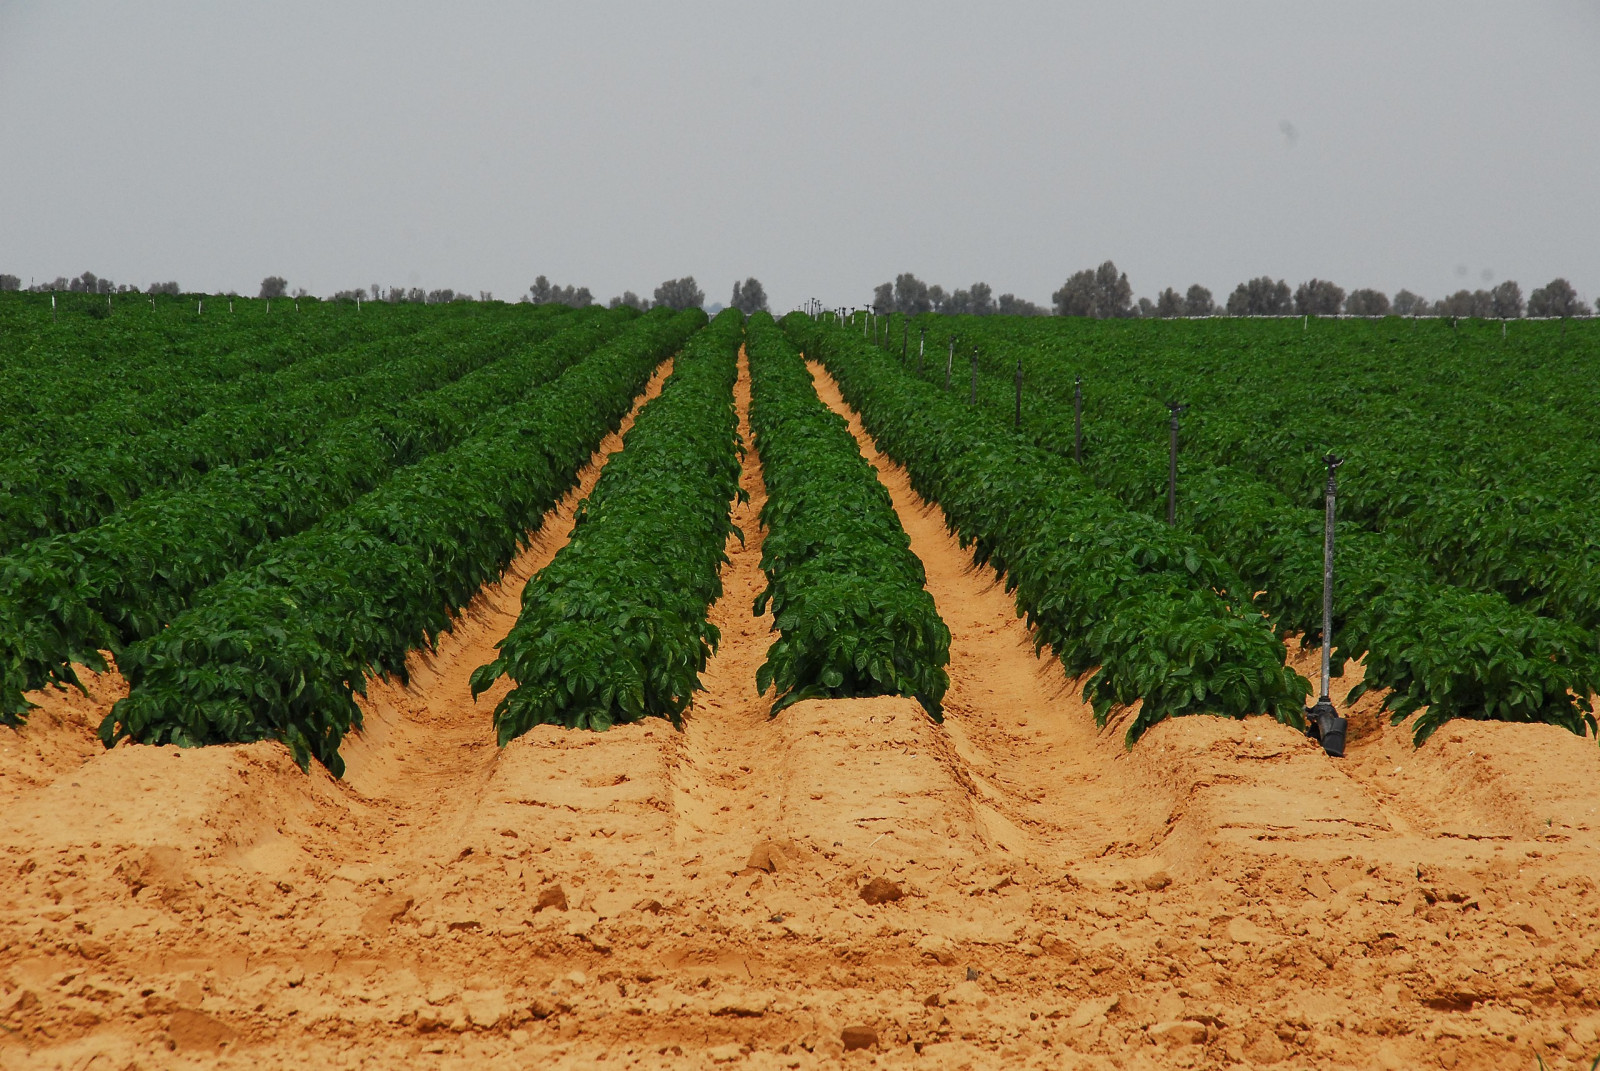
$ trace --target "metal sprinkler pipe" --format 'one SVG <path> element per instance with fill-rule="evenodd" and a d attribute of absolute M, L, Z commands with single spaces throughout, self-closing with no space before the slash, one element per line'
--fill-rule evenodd
<path fill-rule="evenodd" d="M 1343 756 L 1348 719 L 1339 716 L 1330 699 L 1331 653 L 1333 622 L 1333 576 L 1336 511 L 1336 472 L 1344 460 L 1330 453 L 1322 458 L 1327 468 L 1327 481 L 1325 493 L 1325 513 L 1324 578 L 1320 697 L 1316 704 L 1307 710 L 1307 735 L 1320 741 L 1326 753 L 1335 757 Z"/>

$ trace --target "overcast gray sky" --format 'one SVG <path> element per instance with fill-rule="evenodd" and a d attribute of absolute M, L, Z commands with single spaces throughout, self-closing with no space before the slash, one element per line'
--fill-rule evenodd
<path fill-rule="evenodd" d="M 780 312 L 813 295 L 831 304 L 864 303 L 873 285 L 906 270 L 950 288 L 980 279 L 1043 304 L 1071 271 L 1113 258 L 1141 296 L 1199 281 L 1221 296 L 1254 274 L 1439 295 L 1513 277 L 1527 290 L 1563 274 L 1588 298 L 1600 287 L 1600 11 L 1596 2 L 1280 4 L 858 3 L 89 3 L 0 1 L 0 271 L 46 279 L 90 270 L 124 283 L 176 279 L 189 289 L 254 291 L 269 272 L 318 294 L 374 282 L 520 295 L 537 274 L 590 287 L 598 299 L 692 273 L 714 301 L 726 302 L 734 279 L 758 275 Z"/>

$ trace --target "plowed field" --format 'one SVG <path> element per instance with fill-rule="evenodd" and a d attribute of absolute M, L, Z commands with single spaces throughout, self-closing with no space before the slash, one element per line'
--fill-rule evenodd
<path fill-rule="evenodd" d="M 1600 1048 L 1600 755 L 1593 743 L 1551 726 L 1451 721 L 1419 752 L 1363 698 L 1341 761 L 1274 721 L 1188 717 L 1157 725 L 1131 753 L 1115 721 L 1104 733 L 1049 655 L 1040 659 L 1009 598 L 852 424 L 895 504 L 953 640 L 945 724 L 934 725 L 912 699 L 802 701 L 773 718 L 753 686 L 772 623 L 749 612 L 761 587 L 760 462 L 748 452 L 723 598 L 712 611 L 723 640 L 682 733 L 657 720 L 592 735 L 543 726 L 497 751 L 489 715 L 500 689 L 472 702 L 467 679 L 514 622 L 521 587 L 564 543 L 577 504 L 621 439 L 613 435 L 539 538 L 402 685 L 373 681 L 345 780 L 299 771 L 279 743 L 188 750 L 127 745 L 103 752 L 93 730 L 124 687 L 114 673 L 89 678 L 91 697 L 49 692 L 24 730 L 0 729 L 0 1068 L 731 1066 L 1480 1068 L 1587 1067 Z M 847 413 L 830 379 L 813 368 L 824 401 Z"/>

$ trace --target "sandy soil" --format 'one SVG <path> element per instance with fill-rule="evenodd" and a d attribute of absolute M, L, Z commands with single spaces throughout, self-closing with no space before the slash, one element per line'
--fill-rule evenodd
<path fill-rule="evenodd" d="M 501 582 L 484 592 L 406 686 L 375 681 L 345 781 L 299 773 L 280 746 L 100 749 L 92 729 L 124 687 L 113 672 L 89 679 L 90 697 L 50 693 L 26 730 L 0 735 L 0 1068 L 697 1066 L 1380 1067 L 1579 1067 L 1600 1052 L 1600 749 L 1555 728 L 1455 723 L 1417 753 L 1362 700 L 1342 762 L 1272 721 L 1187 718 L 1157 727 L 1129 754 L 1116 722 L 1103 734 L 1056 663 L 1040 658 L 992 574 L 972 568 L 941 521 L 853 425 L 897 506 L 954 639 L 946 723 L 934 726 L 909 699 L 802 702 L 771 719 L 753 684 L 772 623 L 749 612 L 760 587 L 760 464 L 750 452 L 722 600 L 712 610 L 724 639 L 682 733 L 659 721 L 592 735 L 543 728 L 497 751 L 488 714 L 499 691 L 472 703 L 466 681 L 513 622 L 522 585 L 558 550 L 615 437 Z M 824 400 L 847 413 L 827 375 L 814 369 Z"/>

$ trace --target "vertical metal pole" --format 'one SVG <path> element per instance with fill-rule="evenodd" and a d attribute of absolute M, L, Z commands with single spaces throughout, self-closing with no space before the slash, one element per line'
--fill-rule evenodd
<path fill-rule="evenodd" d="M 1330 699 L 1334 540 L 1336 513 L 1336 471 L 1343 460 L 1329 453 L 1323 459 L 1328 468 L 1326 493 L 1324 564 L 1324 584 L 1320 697 L 1317 703 L 1307 710 L 1307 735 L 1318 740 L 1327 754 L 1334 757 L 1343 757 L 1349 719 L 1339 716 Z"/>
<path fill-rule="evenodd" d="M 1187 407 L 1174 402 L 1169 402 L 1170 418 L 1170 439 L 1169 484 L 1167 508 L 1167 522 L 1171 527 L 1176 525 L 1176 482 L 1178 449 L 1180 424 L 1179 416 Z"/>
<path fill-rule="evenodd" d="M 1336 510 L 1336 470 L 1344 460 L 1329 453 L 1323 459 L 1328 468 L 1325 503 L 1325 547 L 1320 702 L 1329 703 L 1333 606 L 1333 575 Z"/>
<path fill-rule="evenodd" d="M 1015 376 L 1015 403 L 1014 428 L 1020 430 L 1021 426 L 1022 406 L 1022 388 L 1023 384 L 1022 361 L 1019 355 L 1017 362 Z"/>
<path fill-rule="evenodd" d="M 950 389 L 952 381 L 953 365 L 954 337 L 951 336 L 949 342 L 949 352 L 947 358 L 947 365 L 944 389 L 948 392 Z"/>
<path fill-rule="evenodd" d="M 926 328 L 924 327 L 920 329 L 919 346 L 919 356 L 917 370 L 919 376 L 922 374 L 925 364 Z"/>
<path fill-rule="evenodd" d="M 1081 467 L 1082 425 L 1082 403 L 1081 376 L 1076 376 L 1075 381 L 1075 422 L 1074 455 L 1075 460 Z"/>
<path fill-rule="evenodd" d="M 970 362 L 971 374 L 971 386 L 969 400 L 969 405 L 976 405 L 977 401 L 978 373 L 978 349 L 974 346 Z"/>

